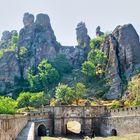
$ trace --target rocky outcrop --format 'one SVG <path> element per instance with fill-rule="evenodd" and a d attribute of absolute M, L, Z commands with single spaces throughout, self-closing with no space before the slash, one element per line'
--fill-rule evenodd
<path fill-rule="evenodd" d="M 14 83 L 14 78 L 16 77 L 24 79 L 28 78 L 27 77 L 27 72 L 29 68 L 33 66 L 36 67 L 42 59 L 52 59 L 56 57 L 56 55 L 61 54 L 65 54 L 67 58 L 72 65 L 72 66 L 76 68 L 81 66 L 81 64 L 85 61 L 89 48 L 90 38 L 87 33 L 87 29 L 85 25 L 86 24 L 82 22 L 77 25 L 76 31 L 78 44 L 76 47 L 70 46 L 61 46 L 57 41 L 52 28 L 51 25 L 49 16 L 46 14 L 42 14 L 42 13 L 37 15 L 36 18 L 32 14 L 28 13 L 25 13 L 23 17 L 23 21 L 24 27 L 20 30 L 19 34 L 19 38 L 17 44 L 18 48 L 15 49 L 15 51 L 4 54 L 2 58 L 0 59 L 1 65 L 0 65 L 2 74 L 0 77 L 0 81 L 2 92 L 9 90 L 7 86 L 7 82 L 10 86 L 15 84 Z M 12 37 L 16 32 L 12 31 L 13 32 L 5 31 L 3 34 L 1 41 L 5 43 L 8 46 L 0 45 L 0 48 L 6 48 L 10 46 L 10 44 Z M 20 51 L 23 51 L 21 50 L 26 50 L 26 54 L 24 54 L 25 56 L 20 57 Z M 10 65 L 13 64 L 13 67 Z M 4 77 L 3 75 L 4 72 Z"/>
<path fill-rule="evenodd" d="M 12 51 L 8 52 L 4 53 L 4 54 L 0 59 L 0 92 L 1 94 L 4 93 L 6 92 L 4 91 L 11 92 L 10 90 L 12 87 L 13 85 L 14 87 L 15 79 L 16 77 L 20 77 L 20 73 L 18 61 L 16 55 L 16 53 Z"/>
<path fill-rule="evenodd" d="M 109 92 L 104 96 L 108 99 L 112 99 L 121 97 L 122 89 L 121 85 L 122 81 L 120 77 L 119 67 L 119 63 L 117 53 L 117 49 L 118 45 L 116 40 L 111 34 L 102 45 L 103 47 L 103 52 L 107 55 L 108 59 L 108 62 L 106 68 L 106 78 L 110 79 L 110 84 L 109 82 L 110 88 Z"/>
<path fill-rule="evenodd" d="M 116 27 L 116 28 L 110 36 L 109 34 L 109 36 L 102 45 L 102 48 L 108 58 L 108 61 L 106 69 L 106 75 L 110 80 L 110 87 L 111 85 L 110 91 L 106 94 L 106 98 L 111 99 L 113 99 L 121 97 L 121 95 L 124 89 L 124 85 L 127 84 L 127 83 L 132 76 L 137 73 L 137 72 L 140 68 L 140 56 L 139 54 L 140 50 L 140 46 L 139 37 L 133 26 L 130 24 L 126 24 L 128 25 L 120 26 Z"/>
<path fill-rule="evenodd" d="M 76 29 L 77 41 L 78 45 L 74 47 L 72 46 L 62 46 L 60 49 L 59 53 L 65 54 L 67 58 L 72 65 L 72 66 L 76 68 L 76 67 L 80 67 L 82 63 L 86 60 L 87 55 L 90 49 L 90 38 L 87 32 L 87 29 L 85 23 L 81 22 L 77 25 Z"/>
<path fill-rule="evenodd" d="M 96 36 L 101 36 L 105 34 L 100 30 L 100 26 L 99 25 L 96 29 Z"/>
<path fill-rule="evenodd" d="M 90 38 L 87 33 L 87 29 L 84 22 L 80 22 L 77 26 L 76 31 L 77 38 L 78 46 L 85 48 L 88 48 L 89 47 L 90 39 Z"/>
<path fill-rule="evenodd" d="M 18 47 L 15 49 L 4 52 L 0 59 L 0 93 L 6 92 L 10 92 L 10 89 L 14 86 L 16 77 L 26 79 L 27 77 L 27 72 L 29 68 L 33 66 L 36 67 L 42 59 L 48 59 L 50 60 L 56 57 L 56 55 L 65 54 L 65 55 L 71 64 L 75 69 L 80 68 L 81 64 L 87 59 L 87 55 L 90 50 L 90 39 L 85 23 L 81 22 L 77 25 L 76 29 L 77 41 L 77 46 L 63 46 L 58 43 L 55 36 L 53 29 L 52 29 L 49 16 L 46 14 L 38 14 L 35 19 L 35 16 L 29 13 L 25 13 L 23 18 L 23 22 L 24 26 L 19 33 L 19 37 L 17 45 Z M 130 24 L 122 26 L 118 26 L 105 40 L 101 45 L 101 49 L 107 56 L 108 60 L 106 66 L 106 76 L 109 80 L 110 84 L 110 88 L 109 92 L 105 94 L 105 97 L 109 99 L 120 98 L 125 86 L 131 77 L 135 74 L 140 70 L 140 56 L 139 54 L 140 50 L 140 46 L 139 37 L 133 26 Z M 4 31 L 0 43 L 0 50 L 6 49 L 12 45 L 13 36 L 18 36 L 18 33 L 15 31 Z M 96 35 L 99 36 L 103 35 L 104 33 L 100 31 L 100 25 L 96 29 Z M 21 58 L 20 55 L 20 49 L 26 49 L 26 55 Z"/>
<path fill-rule="evenodd" d="M 50 23 L 50 19 L 48 15 L 46 14 L 39 14 L 36 16 L 36 20 L 34 22 L 34 17 L 32 14 L 26 13 L 25 13 L 23 18 L 24 28 L 20 30 L 19 37 L 18 46 L 19 48 L 24 46 L 25 47 L 27 48 L 29 53 L 30 53 L 30 59 L 26 58 L 25 59 L 27 60 L 24 60 L 24 70 L 23 68 L 24 78 L 28 77 L 27 76 L 27 69 L 30 67 L 34 66 L 36 67 L 41 60 L 44 59 L 51 59 L 55 57 L 57 52 L 59 51 L 59 46 L 60 46 L 57 41 Z"/>
<path fill-rule="evenodd" d="M 120 63 L 121 69 L 120 67 L 122 74 L 123 72 L 127 80 L 129 80 L 131 76 L 135 74 L 138 68 L 139 70 L 140 66 L 140 46 L 139 37 L 136 31 L 132 25 L 130 24 L 129 24 L 122 26 L 118 26 L 112 33 L 116 39 L 118 43 L 118 58 Z"/>
<path fill-rule="evenodd" d="M 10 46 L 11 46 L 13 36 L 17 36 L 18 34 L 16 30 L 12 30 L 14 31 L 9 32 L 11 31 L 4 31 L 2 34 L 2 36 L 0 42 L 0 49 L 3 49 L 4 47 L 4 49 L 9 47 Z"/>

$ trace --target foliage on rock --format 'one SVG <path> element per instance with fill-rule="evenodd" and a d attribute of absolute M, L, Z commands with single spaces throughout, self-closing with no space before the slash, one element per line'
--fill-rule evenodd
<path fill-rule="evenodd" d="M 42 60 L 39 64 L 36 70 L 34 69 L 29 69 L 28 75 L 28 79 L 30 83 L 31 87 L 32 90 L 35 91 L 40 91 L 44 90 L 45 92 L 49 91 L 47 90 L 51 88 L 59 81 L 59 74 L 57 70 L 46 60 Z"/>

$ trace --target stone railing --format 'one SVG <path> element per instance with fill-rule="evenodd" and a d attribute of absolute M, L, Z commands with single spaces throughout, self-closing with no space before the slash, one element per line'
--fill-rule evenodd
<path fill-rule="evenodd" d="M 140 106 L 136 106 L 138 107 L 126 107 L 115 109 L 107 109 L 106 111 L 106 115 L 109 116 L 140 116 Z"/>
<path fill-rule="evenodd" d="M 50 118 L 51 114 L 51 113 L 43 111 L 32 111 L 34 112 L 29 112 L 28 114 L 28 118 L 30 121 L 41 120 Z"/>
<path fill-rule="evenodd" d="M 25 126 L 27 124 L 28 118 L 26 115 L 17 114 L 15 115 L 10 115 L 0 114 L 0 140 L 15 140 L 17 136 L 20 132 Z"/>

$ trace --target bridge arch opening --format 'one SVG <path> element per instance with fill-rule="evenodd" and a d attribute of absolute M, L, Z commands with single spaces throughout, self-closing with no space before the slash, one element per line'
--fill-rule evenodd
<path fill-rule="evenodd" d="M 117 136 L 117 130 L 116 129 L 112 129 L 111 132 L 111 136 Z"/>
<path fill-rule="evenodd" d="M 46 128 L 42 123 L 38 128 L 38 136 L 46 136 L 47 135 L 46 132 Z"/>

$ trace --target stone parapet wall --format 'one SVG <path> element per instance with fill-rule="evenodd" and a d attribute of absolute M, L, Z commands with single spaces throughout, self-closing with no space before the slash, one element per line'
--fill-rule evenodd
<path fill-rule="evenodd" d="M 136 106 L 138 107 L 126 107 L 115 109 L 107 109 L 105 115 L 108 116 L 125 116 L 123 117 L 128 116 L 140 116 L 140 106 Z"/>
<path fill-rule="evenodd" d="M 51 113 L 45 112 L 46 111 L 41 112 L 43 111 L 36 111 L 28 113 L 28 117 L 29 121 L 41 120 L 46 119 L 51 117 Z"/>
<path fill-rule="evenodd" d="M 25 115 L 8 115 L 2 114 L 4 115 L 0 115 L 0 140 L 15 140 L 17 136 L 27 123 L 28 119 L 29 118 Z"/>

